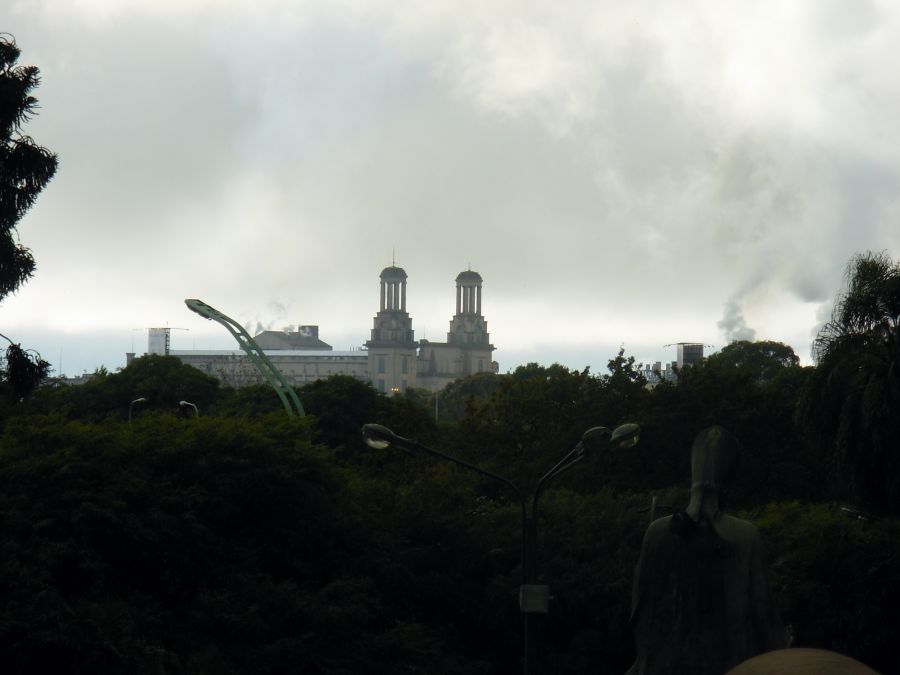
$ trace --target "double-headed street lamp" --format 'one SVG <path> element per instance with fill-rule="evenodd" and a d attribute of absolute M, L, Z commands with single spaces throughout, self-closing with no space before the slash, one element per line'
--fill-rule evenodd
<path fill-rule="evenodd" d="M 595 450 L 603 443 L 618 447 L 633 447 L 638 441 L 640 429 L 637 424 L 627 423 L 612 430 L 601 426 L 593 427 L 587 430 L 572 450 L 539 479 L 531 495 L 531 507 L 529 513 L 528 502 L 519 487 L 507 478 L 470 463 L 424 445 L 415 440 L 399 436 L 386 427 L 376 424 L 367 424 L 362 427 L 362 434 L 366 444 L 375 449 L 384 449 L 392 445 L 412 451 L 422 451 L 449 461 L 505 484 L 514 492 L 521 508 L 522 536 L 522 581 L 519 591 L 519 604 L 523 617 L 523 674 L 528 675 L 531 671 L 532 658 L 529 639 L 530 615 L 537 613 L 547 613 L 549 602 L 549 585 L 536 585 L 537 521 L 538 501 L 547 482 L 565 472 L 584 459 L 585 450 Z"/>

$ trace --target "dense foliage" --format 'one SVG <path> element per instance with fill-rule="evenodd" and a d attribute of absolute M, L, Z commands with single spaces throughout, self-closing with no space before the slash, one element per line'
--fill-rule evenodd
<path fill-rule="evenodd" d="M 543 673 L 625 672 L 633 656 L 628 622 L 631 580 L 651 504 L 683 506 L 687 498 L 690 439 L 699 428 L 718 421 L 743 438 L 746 457 L 732 506 L 759 524 L 767 544 L 773 589 L 798 644 L 837 649 L 890 673 L 891 627 L 900 619 L 897 520 L 849 518 L 833 500 L 844 494 L 823 478 L 828 465 L 802 442 L 793 413 L 814 369 L 800 367 L 789 348 L 774 343 L 735 343 L 667 384 L 648 389 L 633 361 L 619 353 L 602 375 L 530 364 L 507 376 L 480 376 L 447 392 L 446 420 L 421 395 L 387 398 L 352 378 L 334 377 L 297 390 L 310 415 L 303 420 L 286 417 L 270 388 L 228 389 L 175 359 L 147 355 L 118 373 L 101 373 L 84 386 L 46 388 L 5 414 L 0 442 L 0 642 L 6 646 L 6 672 L 287 673 L 514 673 L 520 669 L 521 625 L 515 594 L 521 578 L 521 523 L 518 503 L 504 486 L 425 456 L 369 449 L 360 441 L 359 426 L 373 421 L 512 478 L 525 491 L 593 425 L 638 421 L 644 428 L 639 446 L 590 457 L 550 487 L 539 511 L 538 581 L 552 585 L 550 614 L 536 617 L 532 632 Z M 178 404 L 183 399 L 198 405 L 200 417 Z"/>
<path fill-rule="evenodd" d="M 866 479 L 859 453 L 870 452 L 881 473 L 895 467 L 896 443 L 876 446 L 875 423 L 886 424 L 884 414 L 866 417 L 858 402 L 813 412 L 837 398 L 844 376 L 890 379 L 863 355 L 857 363 L 842 336 L 814 368 L 802 368 L 790 347 L 773 342 L 736 342 L 680 374 L 677 382 L 648 387 L 633 359 L 619 352 L 601 375 L 530 363 L 507 375 L 479 375 L 453 384 L 435 400 L 422 391 L 389 398 L 351 377 L 332 377 L 297 390 L 309 416 L 290 419 L 269 387 L 231 389 L 172 358 L 147 355 L 118 373 L 101 372 L 82 386 L 48 386 L 0 414 L 0 640 L 4 648 L 4 673 L 428 673 L 501 675 L 521 671 L 522 619 L 516 600 L 522 572 L 521 508 L 510 487 L 424 454 L 370 449 L 361 442 L 360 427 L 370 421 L 509 478 L 525 493 L 591 426 L 638 422 L 642 440 L 635 448 L 587 452 L 577 468 L 555 479 L 541 498 L 538 515 L 537 582 L 552 586 L 550 613 L 534 617 L 531 634 L 540 672 L 570 674 L 625 671 L 634 657 L 628 622 L 632 576 L 648 520 L 688 501 L 689 445 L 698 430 L 716 422 L 735 432 L 744 445 L 740 477 L 727 507 L 758 524 L 767 548 L 770 577 L 778 605 L 798 644 L 849 653 L 884 673 L 894 672 L 893 631 L 900 620 L 899 521 L 880 482 Z M 891 338 L 876 320 L 867 340 Z M 896 420 L 897 398 L 878 400 Z M 865 439 L 844 438 L 846 424 Z"/>
<path fill-rule="evenodd" d="M 900 455 L 897 451 L 900 434 L 900 282 L 900 262 L 895 262 L 883 253 L 867 253 L 853 258 L 848 266 L 846 288 L 838 298 L 832 317 L 819 334 L 813 346 L 817 364 L 811 385 L 801 405 L 801 413 L 813 442 L 829 451 L 828 458 L 836 469 L 846 469 L 849 473 L 851 491 L 876 507 L 900 516 Z"/>

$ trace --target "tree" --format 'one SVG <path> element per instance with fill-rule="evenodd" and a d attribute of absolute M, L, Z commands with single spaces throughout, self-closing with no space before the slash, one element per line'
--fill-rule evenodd
<path fill-rule="evenodd" d="M 628 455 L 646 460 L 642 471 L 629 477 L 639 485 L 658 488 L 684 480 L 690 473 L 688 449 L 695 434 L 702 428 L 715 424 L 725 427 L 739 438 L 744 448 L 741 459 L 741 477 L 731 494 L 738 504 L 745 506 L 774 498 L 812 498 L 820 493 L 821 481 L 815 471 L 816 464 L 800 451 L 795 416 L 797 399 L 811 368 L 801 368 L 791 347 L 782 343 L 737 341 L 699 363 L 681 370 L 676 383 L 661 383 L 654 388 L 643 416 L 637 419 L 642 425 L 641 443 Z"/>
<path fill-rule="evenodd" d="M 900 431 L 900 262 L 895 262 L 885 253 L 868 252 L 854 257 L 847 267 L 845 288 L 837 298 L 831 319 L 819 332 L 813 345 L 813 355 L 817 365 L 801 407 L 801 415 L 812 443 L 827 447 L 838 468 L 849 468 L 852 487 L 857 494 L 877 508 L 896 513 L 900 512 L 900 453 L 896 442 Z"/>
<path fill-rule="evenodd" d="M 710 356 L 707 363 L 745 371 L 759 383 L 769 382 L 782 376 L 785 370 L 799 367 L 799 358 L 790 346 L 779 342 L 771 341 L 749 341 L 744 340 L 732 342 L 717 353 Z"/>
<path fill-rule="evenodd" d="M 499 388 L 504 376 L 482 371 L 450 383 L 442 390 L 436 393 L 438 414 L 439 419 L 444 422 L 455 422 L 465 414 L 467 407 L 489 400 L 495 390 Z M 514 372 L 518 373 L 531 366 L 538 367 L 536 363 L 526 366 L 519 366 Z M 430 406 L 434 408 L 433 398 Z"/>
<path fill-rule="evenodd" d="M 15 343 L 6 336 L 1 334 L 0 336 L 10 342 L 5 352 L 5 360 L 6 366 L 5 370 L 0 370 L 0 375 L 6 378 L 15 396 L 21 398 L 29 394 L 40 381 L 45 378 L 49 371 L 49 363 L 41 358 L 34 350 L 24 350 L 20 344 Z"/>
<path fill-rule="evenodd" d="M 85 384 L 77 386 L 44 387 L 23 406 L 25 414 L 58 413 L 69 419 L 94 422 L 110 419 L 126 419 L 129 413 L 130 403 L 140 398 L 145 399 L 132 410 L 136 418 L 150 411 L 177 413 L 180 409 L 185 416 L 194 416 L 193 412 L 180 406 L 180 401 L 188 401 L 197 406 L 202 417 L 213 413 L 220 397 L 219 381 L 173 356 L 149 354 L 135 359 L 125 369 L 111 374 L 100 370 Z"/>
<path fill-rule="evenodd" d="M 0 300 L 17 290 L 34 272 L 35 262 L 29 249 L 18 242 L 17 224 L 55 173 L 58 161 L 55 154 L 38 145 L 21 131 L 21 126 L 35 114 L 38 101 L 30 94 L 40 81 L 38 68 L 34 66 L 16 66 L 20 51 L 11 36 L 0 36 Z M 27 394 L 48 374 L 49 364 L 37 355 L 26 350 L 3 335 L 10 344 L 5 355 L 6 367 L 3 375 L 19 399 Z"/>

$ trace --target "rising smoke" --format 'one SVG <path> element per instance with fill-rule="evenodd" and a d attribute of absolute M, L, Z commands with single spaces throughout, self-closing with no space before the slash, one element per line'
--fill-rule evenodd
<path fill-rule="evenodd" d="M 748 326 L 744 317 L 740 303 L 736 299 L 732 299 L 725 304 L 723 318 L 717 322 L 718 328 L 723 331 L 728 342 L 743 340 L 751 341 L 755 339 L 756 331 Z"/>

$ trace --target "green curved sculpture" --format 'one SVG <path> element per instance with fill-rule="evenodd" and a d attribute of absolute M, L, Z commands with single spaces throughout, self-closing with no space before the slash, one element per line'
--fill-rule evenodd
<path fill-rule="evenodd" d="M 207 319 L 216 321 L 225 327 L 236 340 L 241 348 L 248 356 L 254 365 L 275 390 L 282 402 L 288 415 L 297 414 L 302 417 L 305 413 L 297 394 L 274 364 L 268 358 L 263 351 L 241 325 L 209 305 L 197 299 L 185 299 L 185 305 L 192 311 Z"/>

